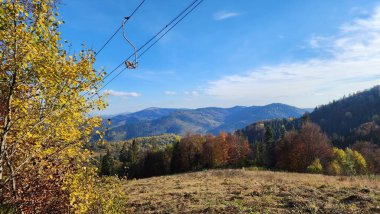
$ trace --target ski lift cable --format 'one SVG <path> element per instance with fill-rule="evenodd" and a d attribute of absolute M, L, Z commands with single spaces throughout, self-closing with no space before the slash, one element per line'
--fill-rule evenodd
<path fill-rule="evenodd" d="M 138 61 L 137 55 L 137 51 L 139 51 L 152 41 L 155 38 L 160 34 L 175 21 L 181 16 L 199 0 L 195 0 L 189 5 L 174 18 L 157 33 L 136 51 L 136 49 L 132 42 L 130 41 L 126 35 L 125 25 L 129 18 L 130 17 L 125 17 L 122 23 L 123 35 L 124 38 L 133 49 L 135 58 L 134 62 L 128 61 L 130 58 L 130 57 L 124 61 L 126 62 L 124 62 L 128 69 L 134 69 L 137 67 Z"/>
<path fill-rule="evenodd" d="M 146 42 L 141 46 L 138 48 L 136 52 L 138 53 L 140 51 L 151 42 L 156 38 L 166 29 L 180 17 L 187 11 L 197 2 L 200 0 L 195 0 L 189 5 L 175 17 L 166 25 L 159 31 Z M 125 61 L 129 60 L 134 54 L 131 54 L 127 59 L 122 62 L 114 69 L 103 78 L 103 80 L 104 80 L 114 73 L 118 68 L 123 65 Z"/>
<path fill-rule="evenodd" d="M 184 10 L 174 19 L 154 36 L 138 49 L 137 51 L 139 51 L 143 48 L 148 44 L 161 33 L 171 24 L 176 20 L 184 13 L 193 5 L 200 0 L 193 0 L 195 1 L 191 4 Z M 104 48 L 112 39 L 122 27 L 121 25 L 111 37 L 102 47 L 95 55 L 95 56 L 99 54 Z M 98 90 L 98 92 L 102 90 L 115 79 L 123 72 L 127 69 L 125 68 L 122 70 L 114 77 Z M 145 1 L 146 0 L 143 0 L 138 7 L 134 10 L 130 16 L 131 17 L 133 16 Z M 107 75 L 106 76 L 103 80 L 119 68 L 124 64 L 124 61 L 118 65 L 112 72 Z M 32 128 L 28 130 L 31 131 L 36 127 L 37 127 L 37 123 L 36 125 L 32 127 Z M 98 93 L 96 93 L 91 96 L 88 100 L 91 100 L 92 97 L 98 94 Z M 46 117 L 41 120 L 38 124 L 42 123 L 47 117 Z M 64 104 L 58 109 L 63 109 L 66 104 Z M 84 95 L 85 96 L 91 91 L 87 91 Z M 49 113 L 50 114 L 51 114 L 57 110 L 55 110 Z M 128 59 L 132 57 L 133 55 L 132 53 L 132 55 L 128 57 Z M 189 13 L 188 13 L 184 16 L 186 17 Z M 199 5 L 197 3 L 196 7 Z M 178 23 L 174 24 L 177 25 Z M 200 1 L 203 2 L 203 0 Z M 190 10 L 193 11 L 193 10 L 194 9 Z"/>
<path fill-rule="evenodd" d="M 127 21 L 135 14 L 146 0 L 142 0 L 141 2 L 135 9 L 131 14 L 129 17 L 125 17 L 122 23 L 122 24 L 108 40 L 102 47 L 97 53 L 96 51 L 95 58 L 105 47 L 113 38 L 122 28 L 123 30 L 123 35 L 125 39 L 124 30 L 124 26 Z M 103 81 L 104 80 L 109 77 L 112 73 L 119 69 L 124 63 L 125 62 L 122 62 L 109 73 L 103 77 Z M 90 91 L 86 91 L 88 92 L 84 93 L 84 96 L 91 92 Z M 99 84 L 95 85 L 98 86 Z M 130 44 L 133 46 L 131 43 Z"/>
<path fill-rule="evenodd" d="M 105 43 L 95 54 L 94 56 L 96 57 L 108 44 L 115 36 L 122 28 L 122 25 L 120 25 L 116 31 L 114 33 Z M 134 10 L 128 18 L 129 19 L 135 14 L 146 0 L 142 0 L 141 2 Z"/>
<path fill-rule="evenodd" d="M 140 54 L 140 58 L 149 50 L 158 42 L 170 31 L 178 24 L 189 14 L 199 6 L 204 0 L 199 0 L 201 1 L 197 4 L 180 19 L 171 27 L 163 34 L 153 43 L 146 49 Z"/>
<path fill-rule="evenodd" d="M 140 59 L 143 54 L 144 54 L 150 49 L 160 40 L 170 31 L 177 25 L 187 16 L 199 6 L 204 0 L 195 0 L 194 2 L 199 2 L 192 8 L 181 18 L 172 26 L 162 35 L 153 43 L 146 49 L 144 50 L 142 54 L 140 54 Z M 98 90 L 98 92 L 99 92 L 105 88 L 108 85 L 122 73 L 127 69 L 125 68 L 122 70 Z M 136 51 L 139 51 L 150 42 L 147 42 Z M 131 58 L 133 55 L 132 53 L 127 59 L 127 60 Z M 91 99 L 95 94 L 94 94 L 88 99 Z M 177 16 L 177 20 L 179 17 L 181 16 Z M 175 20 L 172 22 L 171 22 L 172 24 Z M 186 8 L 189 9 L 190 7 Z M 116 71 L 117 69 L 113 70 Z M 191 4 L 193 5 L 195 3 Z M 168 26 L 167 24 L 166 27 Z M 158 35 L 160 34 L 155 34 Z M 156 35 L 155 37 L 157 37 Z"/>
<path fill-rule="evenodd" d="M 126 67 L 123 69 L 109 81 L 98 90 L 99 93 L 100 91 L 102 90 L 108 85 L 115 79 L 123 72 L 128 68 Z M 96 93 L 92 95 L 88 100 L 91 100 L 91 98 L 98 94 L 98 93 Z"/>

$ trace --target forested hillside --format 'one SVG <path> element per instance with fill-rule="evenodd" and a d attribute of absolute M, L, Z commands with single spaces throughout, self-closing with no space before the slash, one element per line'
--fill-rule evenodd
<path fill-rule="evenodd" d="M 256 121 L 280 118 L 298 117 L 310 109 L 302 109 L 282 104 L 272 104 L 264 106 L 254 106 L 248 107 L 238 106 L 230 108 L 218 108 L 214 107 L 195 109 L 166 109 L 152 108 L 130 114 L 115 116 L 111 118 L 111 125 L 106 133 L 105 138 L 109 141 L 117 141 L 129 139 L 137 137 L 157 135 L 168 133 L 178 134 L 182 135 L 187 132 L 196 133 L 207 133 L 218 134 L 222 131 L 230 132 L 243 127 L 251 123 Z"/>
<path fill-rule="evenodd" d="M 145 137 L 141 137 L 130 139 L 125 141 L 121 141 L 109 143 L 100 143 L 102 142 L 95 143 L 91 143 L 87 148 L 93 151 L 100 156 L 106 154 L 108 150 L 113 156 L 118 156 L 120 151 L 124 147 L 129 148 L 134 143 L 138 145 L 140 151 L 144 152 L 150 149 L 163 149 L 167 147 L 165 146 L 171 145 L 179 141 L 181 138 L 180 136 L 172 134 L 164 134 L 160 135 Z"/>
<path fill-rule="evenodd" d="M 363 124 L 369 122 L 380 122 L 380 86 L 376 86 L 368 90 L 360 92 L 330 103 L 326 105 L 318 106 L 310 115 L 310 120 L 320 125 L 323 131 L 330 135 L 336 134 L 342 136 L 346 135 L 352 130 L 357 128 Z"/>
<path fill-rule="evenodd" d="M 145 177 L 212 168 L 229 167 L 238 167 L 252 165 L 273 169 L 301 172 L 309 172 L 339 175 L 349 175 L 371 173 L 380 173 L 380 128 L 379 124 L 380 100 L 380 87 L 375 87 L 371 89 L 357 93 L 326 105 L 320 106 L 310 113 L 305 113 L 302 117 L 267 120 L 255 123 L 232 134 L 226 134 L 222 132 L 217 136 L 194 134 L 187 134 L 182 139 L 178 136 L 169 135 L 171 140 L 163 140 L 167 138 L 153 137 L 156 142 L 147 147 L 145 141 L 139 140 L 152 138 L 139 138 L 124 142 L 117 143 L 101 159 L 101 173 L 105 175 L 118 174 L 122 176 L 127 175 L 131 177 Z M 153 121 L 165 128 L 172 122 L 187 121 L 202 127 L 206 124 L 218 123 L 221 117 L 232 124 L 241 123 L 247 118 L 260 118 L 260 115 L 280 115 L 290 109 L 295 108 L 279 104 L 273 104 L 264 107 L 237 107 L 230 109 L 209 108 L 205 109 L 174 111 L 167 116 Z M 234 112 L 225 117 L 225 113 Z M 367 109 L 361 113 L 361 109 Z M 195 132 L 200 131 L 194 128 Z"/>
<path fill-rule="evenodd" d="M 303 121 L 309 121 L 318 124 L 321 128 L 331 139 L 336 146 L 342 147 L 342 148 L 353 144 L 358 140 L 364 140 L 371 141 L 376 144 L 379 144 L 380 140 L 380 131 L 379 127 L 380 121 L 380 86 L 376 86 L 371 89 L 356 93 L 325 105 L 319 106 L 309 114 L 305 114 L 303 117 L 295 119 L 278 119 L 254 123 L 238 131 L 240 133 L 246 135 L 251 143 L 263 140 L 266 125 L 272 127 L 275 137 L 280 137 L 282 128 L 287 131 L 300 128 Z"/>

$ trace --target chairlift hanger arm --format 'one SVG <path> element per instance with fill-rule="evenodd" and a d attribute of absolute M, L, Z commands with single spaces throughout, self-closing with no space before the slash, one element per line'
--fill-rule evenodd
<path fill-rule="evenodd" d="M 135 58 L 134 62 L 131 62 L 127 60 L 125 63 L 127 67 L 127 68 L 131 69 L 135 69 L 136 68 L 138 63 L 137 52 L 136 48 L 131 41 L 127 38 L 126 34 L 125 25 L 129 18 L 130 17 L 124 17 L 123 21 L 122 22 L 123 35 L 124 39 L 128 42 L 131 47 L 132 45 L 133 51 L 134 49 L 134 54 Z"/>

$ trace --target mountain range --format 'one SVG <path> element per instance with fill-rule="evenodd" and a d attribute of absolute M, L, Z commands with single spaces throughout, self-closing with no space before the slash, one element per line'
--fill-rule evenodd
<path fill-rule="evenodd" d="M 242 106 L 237 106 L 230 108 L 206 107 L 208 108 L 188 109 L 160 108 L 150 108 L 140 111 L 132 113 L 125 113 L 110 117 L 111 125 L 109 125 L 105 137 L 109 141 L 116 141 L 125 140 L 138 137 L 158 135 L 168 133 L 177 134 L 181 135 L 187 132 L 196 133 L 206 133 L 217 134 L 222 131 L 229 132 L 242 128 L 254 122 L 279 118 L 299 117 L 305 113 L 313 109 L 304 109 L 278 103 L 274 103 L 263 106 L 252 106 L 248 107 Z"/>

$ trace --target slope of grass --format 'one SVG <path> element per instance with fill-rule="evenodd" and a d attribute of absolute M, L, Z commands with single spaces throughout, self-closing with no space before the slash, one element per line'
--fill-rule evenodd
<path fill-rule="evenodd" d="M 128 181 L 125 188 L 129 196 L 128 206 L 130 212 L 135 213 L 306 213 L 380 213 L 380 178 L 338 177 L 319 175 L 249 170 L 245 170 L 213 170 L 175 175 Z"/>

